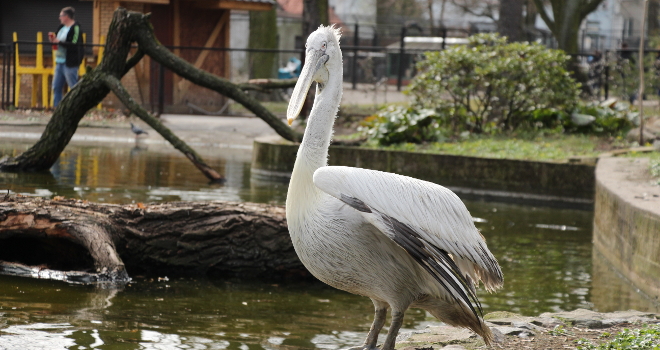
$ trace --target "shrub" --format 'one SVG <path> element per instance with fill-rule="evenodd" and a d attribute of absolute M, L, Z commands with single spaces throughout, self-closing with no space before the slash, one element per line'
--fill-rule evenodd
<path fill-rule="evenodd" d="M 600 135 L 617 135 L 632 128 L 634 123 L 638 118 L 638 112 L 631 110 L 627 103 L 617 103 L 610 106 L 606 105 L 600 105 L 594 101 L 590 103 L 580 104 L 571 113 L 563 114 L 563 127 L 566 132 L 595 134 Z"/>
<path fill-rule="evenodd" d="M 638 54 L 631 55 L 627 58 L 621 57 L 621 55 L 615 52 L 609 52 L 606 63 L 609 68 L 609 86 L 610 94 L 616 96 L 625 101 L 633 102 L 634 99 L 638 98 L 637 94 L 639 89 L 639 79 Z M 655 53 L 644 55 L 644 89 L 647 96 L 658 94 L 660 87 L 660 59 Z M 601 71 L 601 79 L 605 79 L 605 72 Z"/>
<path fill-rule="evenodd" d="M 411 107 L 394 106 L 390 106 L 378 112 L 376 115 L 367 118 L 359 130 L 371 140 L 375 140 L 379 145 L 385 146 L 404 142 L 409 143 L 417 143 L 437 141 L 442 138 L 442 133 L 440 127 L 442 121 L 438 113 L 432 109 L 415 109 Z"/>
<path fill-rule="evenodd" d="M 418 108 L 429 108 L 448 113 L 446 122 L 454 131 L 489 132 L 504 130 L 513 130 L 519 127 L 535 125 L 534 110 L 545 110 L 568 111 L 573 109 L 578 100 L 580 86 L 571 77 L 565 66 L 569 58 L 562 51 L 549 49 L 541 45 L 533 43 L 507 43 L 506 39 L 495 34 L 481 34 L 470 37 L 468 46 L 457 46 L 443 51 L 426 53 L 426 59 L 417 64 L 419 73 L 410 84 L 408 91 L 413 97 L 414 105 Z"/>

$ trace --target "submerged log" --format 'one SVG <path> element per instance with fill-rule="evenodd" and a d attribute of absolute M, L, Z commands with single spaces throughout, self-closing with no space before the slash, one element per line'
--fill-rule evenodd
<path fill-rule="evenodd" d="M 0 274 L 21 271 L 27 276 L 43 269 L 46 275 L 55 273 L 45 270 L 72 271 L 76 282 L 86 282 L 96 277 L 84 277 L 85 273 L 117 280 L 127 280 L 129 275 L 205 275 L 215 277 L 265 278 L 273 279 L 292 278 L 309 278 L 309 274 L 298 259 L 289 236 L 283 207 L 262 204 L 219 202 L 202 203 L 182 202 L 142 205 L 122 205 L 94 203 L 78 200 L 56 198 L 52 200 L 30 197 L 11 196 L 0 200 L 0 261 L 15 269 L 0 268 Z"/>

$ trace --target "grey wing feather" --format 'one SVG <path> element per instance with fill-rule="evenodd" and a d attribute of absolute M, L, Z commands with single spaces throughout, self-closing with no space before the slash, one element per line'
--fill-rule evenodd
<path fill-rule="evenodd" d="M 428 182 L 400 175 L 371 170 L 349 167 L 327 166 L 318 169 L 314 175 L 314 183 L 320 189 L 356 209 L 369 221 L 395 242 L 399 233 L 387 225 L 388 218 L 393 219 L 408 228 L 427 244 L 430 253 L 437 249 L 451 256 L 454 266 L 448 267 L 460 272 L 456 283 L 481 280 L 488 291 L 500 288 L 503 282 L 502 272 L 497 261 L 487 247 L 485 241 L 474 225 L 468 210 L 463 203 L 453 192 L 442 186 Z"/>

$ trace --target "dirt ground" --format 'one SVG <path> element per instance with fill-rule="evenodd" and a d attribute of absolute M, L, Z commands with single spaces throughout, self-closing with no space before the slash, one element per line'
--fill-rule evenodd
<path fill-rule="evenodd" d="M 592 343 L 597 344 L 605 343 L 615 335 L 626 328 L 631 329 L 635 329 L 643 327 L 643 325 L 635 324 L 623 324 L 612 327 L 603 329 L 585 329 L 574 327 L 564 327 L 565 334 L 559 335 L 552 335 L 550 330 L 545 330 L 532 337 L 522 338 L 515 336 L 507 336 L 505 341 L 492 347 L 494 349 L 520 350 L 524 350 L 535 349 L 533 350 L 577 349 L 578 345 L 576 340 L 585 339 L 591 340 Z M 608 334 L 611 336 L 603 336 Z M 488 348 L 484 346 L 483 349 Z"/>

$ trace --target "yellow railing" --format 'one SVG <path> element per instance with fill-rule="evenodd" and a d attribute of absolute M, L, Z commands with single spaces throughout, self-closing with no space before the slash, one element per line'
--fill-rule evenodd
<path fill-rule="evenodd" d="M 52 54 L 53 64 L 51 67 L 44 67 L 44 56 L 43 47 L 46 43 L 43 42 L 43 36 L 42 32 L 37 32 L 36 57 L 35 66 L 24 66 L 20 64 L 20 56 L 17 43 L 15 47 L 15 69 L 16 73 L 15 90 L 15 97 L 14 101 L 15 107 L 19 106 L 21 83 L 21 77 L 24 75 L 32 75 L 32 90 L 30 106 L 32 108 L 37 106 L 37 83 L 38 77 L 41 77 L 41 83 L 42 93 L 41 104 L 43 108 L 48 108 L 53 106 L 53 97 L 51 93 L 51 87 L 48 79 L 54 75 L 55 59 L 55 53 Z M 97 64 L 100 64 L 104 53 L 104 46 L 100 46 L 98 52 Z M 82 76 L 87 73 L 84 59 L 79 68 L 79 75 Z M 13 36 L 14 43 L 18 41 L 18 35 L 14 31 Z M 100 40 L 101 45 L 105 45 L 105 37 L 101 35 Z M 86 43 L 86 34 L 83 32 L 83 43 Z"/>

